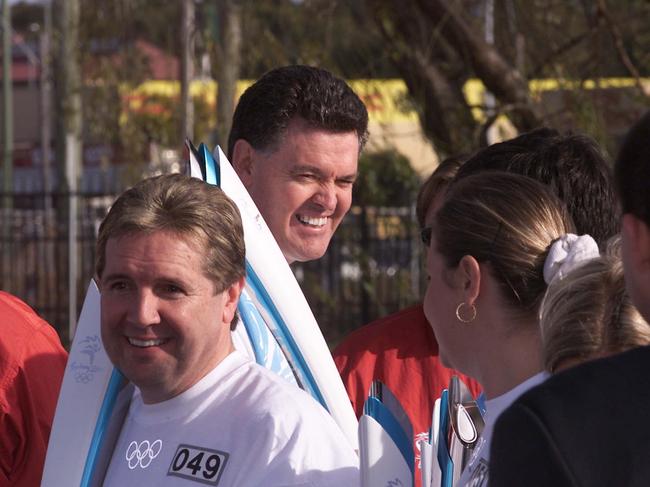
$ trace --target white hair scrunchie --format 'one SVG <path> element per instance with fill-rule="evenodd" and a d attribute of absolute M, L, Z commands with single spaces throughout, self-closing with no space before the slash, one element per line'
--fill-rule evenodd
<path fill-rule="evenodd" d="M 556 279 L 562 279 L 573 269 L 581 263 L 585 261 L 599 256 L 599 251 L 598 246 L 594 239 L 588 235 L 584 235 L 578 236 L 574 234 L 566 234 L 555 241 L 551 246 L 547 257 L 545 261 L 543 272 L 545 282 L 549 284 Z"/>

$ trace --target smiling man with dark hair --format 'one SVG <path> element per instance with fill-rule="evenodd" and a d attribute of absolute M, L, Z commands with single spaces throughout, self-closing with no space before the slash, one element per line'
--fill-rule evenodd
<path fill-rule="evenodd" d="M 277 68 L 266 73 L 243 93 L 235 110 L 228 145 L 228 158 L 260 211 L 288 262 L 302 262 L 317 259 L 323 256 L 336 229 L 351 206 L 352 187 L 357 175 L 359 155 L 367 139 L 368 114 L 364 104 L 345 82 L 324 69 L 300 65 Z"/>

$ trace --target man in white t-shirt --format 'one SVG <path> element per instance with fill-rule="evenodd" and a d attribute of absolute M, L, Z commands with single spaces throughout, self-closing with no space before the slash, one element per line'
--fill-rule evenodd
<path fill-rule="evenodd" d="M 237 322 L 236 305 L 245 279 L 245 254 L 242 225 L 236 206 L 218 188 L 181 175 L 168 175 L 144 180 L 118 198 L 100 227 L 97 245 L 96 273 L 101 293 L 102 340 L 112 362 L 137 387 L 104 480 L 104 486 L 177 486 L 203 484 L 218 486 L 358 486 L 358 457 L 327 412 L 308 395 L 234 351 L 230 332 Z"/>

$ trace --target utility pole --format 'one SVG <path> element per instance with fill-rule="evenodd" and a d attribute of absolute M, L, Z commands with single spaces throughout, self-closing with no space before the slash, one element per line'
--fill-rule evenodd
<path fill-rule="evenodd" d="M 80 4 L 79 0 L 55 0 L 53 11 L 57 13 L 57 39 L 58 43 L 56 51 L 57 124 L 57 161 L 64 162 L 65 186 L 69 196 L 67 217 L 68 237 L 68 323 L 69 339 L 73 338 L 76 327 L 77 311 L 77 293 L 79 269 L 78 226 L 78 197 L 82 155 L 82 105 L 81 92 L 82 88 L 79 49 L 79 30 Z"/>
<path fill-rule="evenodd" d="M 51 92 L 52 88 L 51 83 L 51 56 L 50 51 L 52 31 L 52 18 L 51 3 L 47 0 L 43 5 L 44 10 L 43 15 L 44 19 L 43 26 L 40 32 L 40 94 L 41 138 L 42 170 L 43 180 L 44 210 L 46 223 L 46 227 L 49 227 L 52 208 L 51 193 L 52 186 L 50 161 L 51 157 L 51 142 L 52 138 L 51 129 Z"/>
<path fill-rule="evenodd" d="M 191 82 L 194 76 L 193 69 L 194 44 L 195 24 L 195 11 L 194 0 L 182 0 L 182 17 L 181 42 L 182 46 L 181 67 L 181 135 L 182 133 L 181 147 L 183 147 L 186 139 L 193 139 L 193 134 L 194 116 L 193 103 L 190 91 Z"/>
<path fill-rule="evenodd" d="M 11 193 L 13 186 L 13 97 L 12 88 L 13 78 L 12 74 L 11 9 L 9 0 L 3 0 L 2 5 L 3 76 L 3 144 L 4 148 L 3 155 L 3 190 L 4 194 L 3 203 L 2 237 L 3 271 L 2 281 L 3 287 L 10 284 L 11 247 L 9 243 L 11 234 L 11 220 L 13 203 Z"/>
<path fill-rule="evenodd" d="M 231 126 L 238 78 L 240 73 L 241 59 L 242 29 L 241 25 L 242 7 L 238 0 L 216 0 L 218 11 L 219 31 L 217 47 L 219 61 L 217 65 L 217 112 L 216 141 L 226 153 L 227 150 L 227 140 Z"/>
<path fill-rule="evenodd" d="M 43 4 L 43 25 L 40 31 L 40 103 L 42 174 L 43 178 L 43 218 L 44 234 L 48 242 L 45 248 L 44 259 L 42 263 L 45 277 L 45 288 L 47 293 L 52 296 L 56 295 L 57 282 L 54 243 L 57 235 L 56 216 L 53 209 L 52 192 L 53 187 L 51 162 L 52 156 L 51 146 L 52 138 L 52 13 L 52 5 L 51 0 L 46 0 Z"/>
<path fill-rule="evenodd" d="M 9 195 L 13 185 L 13 99 L 12 84 L 13 80 L 12 73 L 12 47 L 11 24 L 11 8 L 9 0 L 3 0 L 2 7 L 2 28 L 3 50 L 3 124 L 4 128 L 3 135 L 3 144 L 4 146 L 3 157 L 4 164 L 3 169 L 3 181 L 4 201 L 3 206 L 6 211 L 11 211 L 12 201 Z"/>
<path fill-rule="evenodd" d="M 490 46 L 494 44 L 494 0 L 485 0 L 485 15 L 484 19 L 485 33 L 485 40 Z M 484 98 L 485 102 L 485 115 L 488 120 L 494 115 L 496 103 L 494 95 L 485 88 L 485 94 Z M 494 122 L 487 128 L 486 135 L 487 143 L 492 145 L 496 140 L 496 128 Z"/>

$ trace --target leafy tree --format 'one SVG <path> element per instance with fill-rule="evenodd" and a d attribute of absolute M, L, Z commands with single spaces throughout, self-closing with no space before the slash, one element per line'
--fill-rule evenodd
<path fill-rule="evenodd" d="M 609 119 L 626 117 L 623 126 L 636 116 L 636 112 L 610 114 L 614 105 L 647 105 L 647 96 L 640 79 L 650 73 L 650 31 L 647 27 L 650 5 L 646 0 L 575 0 L 564 2 L 549 0 L 415 0 L 408 2 L 393 0 L 270 0 L 262 2 L 250 0 L 204 0 L 197 3 L 197 58 L 205 52 L 212 57 L 213 77 L 224 74 L 225 68 L 233 64 L 218 48 L 225 30 L 221 8 L 231 2 L 241 14 L 240 77 L 251 79 L 278 65 L 293 63 L 318 64 L 346 78 L 402 77 L 407 85 L 411 100 L 419 115 L 423 131 L 442 155 L 473 150 L 488 127 L 501 114 L 506 114 L 520 131 L 542 124 L 579 129 L 599 137 L 601 143 L 609 144 Z M 129 62 L 117 69 L 115 80 L 136 84 L 147 75 L 147 70 L 127 48 L 135 39 L 144 38 L 171 54 L 179 55 L 180 2 L 152 2 L 148 0 L 84 0 L 81 5 L 80 37 L 86 58 L 96 58 L 101 46 L 117 41 Z M 610 90 L 601 88 L 586 90 L 585 80 L 616 76 L 636 79 L 636 90 L 628 90 L 623 103 L 612 102 Z M 479 78 L 495 97 L 491 118 L 477 119 L 472 109 L 485 106 L 485 101 L 468 100 L 464 87 L 471 78 Z M 560 93 L 562 103 L 549 103 L 546 96 L 529 91 L 529 81 L 540 77 L 567 81 Z M 40 7 L 25 3 L 14 6 L 14 20 L 25 29 L 41 16 Z M 486 41 L 485 18 L 493 18 L 493 42 Z M 488 3 L 494 6 L 494 16 L 485 13 Z"/>
<path fill-rule="evenodd" d="M 308 0 L 300 1 L 276 0 L 261 2 L 246 0 L 241 2 L 243 7 L 242 24 L 243 37 L 242 54 L 242 76 L 246 78 L 256 78 L 270 69 L 280 65 L 297 63 L 320 65 L 346 78 L 396 77 L 396 72 L 376 30 L 361 28 L 355 15 L 359 10 L 360 2 L 340 0 Z"/>
<path fill-rule="evenodd" d="M 630 0 L 613 6 L 602 0 L 595 2 L 574 1 L 570 2 L 508 0 L 494 1 L 494 43 L 486 41 L 484 25 L 486 1 L 466 0 L 451 2 L 443 0 L 419 0 L 412 2 L 401 2 L 397 0 L 365 0 L 366 14 L 356 17 L 361 21 L 370 18 L 384 40 L 385 46 L 418 107 L 423 130 L 443 154 L 474 150 L 478 135 L 485 132 L 485 127 L 471 115 L 471 107 L 463 93 L 464 84 L 472 77 L 479 78 L 496 99 L 493 116 L 488 119 L 485 125 L 491 124 L 499 113 L 507 114 L 519 130 L 526 130 L 540 124 L 555 125 L 562 116 L 546 111 L 542 100 L 533 98 L 529 91 L 529 80 L 541 76 L 577 80 L 606 76 L 627 75 L 637 79 L 649 71 L 647 22 L 642 21 L 650 16 L 650 7 L 647 2 Z M 575 124 L 575 128 L 595 132 L 594 127 L 586 127 Z M 638 94 L 648 100 L 638 81 Z M 596 107 L 602 120 L 604 107 Z"/>
<path fill-rule="evenodd" d="M 410 206 L 414 200 L 420 184 L 419 178 L 409 163 L 408 159 L 394 150 L 386 150 L 378 152 L 363 153 L 359 162 L 359 175 L 354 187 L 353 201 L 356 205 L 365 206 Z"/>

